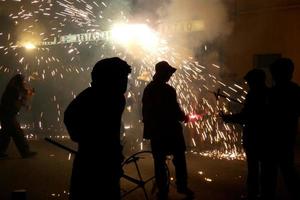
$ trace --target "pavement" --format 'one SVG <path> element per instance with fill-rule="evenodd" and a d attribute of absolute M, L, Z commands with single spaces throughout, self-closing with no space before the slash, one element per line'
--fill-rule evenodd
<path fill-rule="evenodd" d="M 32 158 L 25 159 L 21 159 L 16 150 L 16 147 L 11 143 L 8 151 L 9 157 L 5 159 L 0 159 L 0 200 L 11 200 L 12 191 L 26 191 L 27 200 L 50 200 L 54 199 L 67 200 L 69 183 L 72 167 L 73 155 L 41 139 L 29 141 L 32 149 L 38 152 L 38 155 Z M 235 160 L 223 160 L 205 157 L 190 153 L 187 153 L 187 160 L 189 180 L 189 186 L 195 193 L 195 199 L 226 200 L 238 200 L 241 196 L 245 194 L 245 185 L 246 165 L 245 161 Z M 139 167 L 144 180 L 153 177 L 153 164 L 151 154 L 146 154 L 140 155 L 138 162 Z M 127 200 L 139 200 L 146 199 L 143 191 L 140 187 L 123 198 Z M 277 200 L 289 199 L 288 194 L 280 177 L 277 193 Z M 138 174 L 133 162 L 124 167 L 125 174 L 138 179 Z M 174 181 L 171 181 L 170 188 L 170 200 L 177 200 L 184 199 L 184 196 L 176 193 Z M 155 184 L 152 180 L 145 184 L 149 199 L 154 199 Z M 121 183 L 123 192 L 128 192 L 137 185 L 122 178 Z M 59 142 L 61 142 L 73 148 L 77 148 L 75 144 L 65 139 Z M 171 162 L 168 162 L 171 179 L 174 179 L 174 170 Z M 300 154 L 297 150 L 297 166 L 300 170 Z"/>

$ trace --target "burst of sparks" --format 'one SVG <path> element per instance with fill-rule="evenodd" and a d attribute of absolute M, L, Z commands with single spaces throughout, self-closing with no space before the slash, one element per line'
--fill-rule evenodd
<path fill-rule="evenodd" d="M 35 48 L 34 55 L 28 53 L 21 50 L 18 45 L 23 39 L 14 40 L 10 33 L 0 32 L 0 39 L 5 38 L 6 43 L 0 46 L 0 53 L 5 56 L 14 55 L 22 67 L 15 69 L 7 65 L 0 65 L 0 73 L 13 73 L 17 71 L 22 71 L 29 75 L 31 84 L 47 81 L 54 84 L 62 83 L 70 91 L 67 100 L 60 94 L 65 91 L 58 89 L 57 93 L 47 99 L 53 106 L 51 113 L 49 109 L 43 108 L 37 126 L 41 130 L 54 129 L 65 133 L 64 125 L 61 119 L 62 112 L 66 106 L 63 100 L 70 102 L 84 87 L 89 85 L 89 76 L 93 63 L 86 63 L 81 61 L 84 51 L 92 48 L 98 60 L 105 57 L 118 56 L 135 66 L 132 72 L 129 91 L 127 98 L 134 102 L 126 108 L 134 117 L 135 121 L 126 122 L 126 112 L 124 119 L 126 124 L 125 131 L 132 131 L 139 126 L 141 121 L 137 104 L 142 94 L 143 89 L 154 73 L 153 67 L 159 60 L 166 60 L 178 68 L 170 83 L 177 89 L 179 102 L 186 113 L 199 113 L 190 116 L 195 120 L 185 126 L 191 136 L 190 141 L 194 151 L 204 156 L 232 159 L 242 159 L 244 155 L 239 145 L 241 138 L 237 127 L 225 124 L 218 118 L 218 110 L 227 110 L 227 105 L 231 98 L 237 98 L 241 103 L 246 93 L 242 85 L 236 83 L 229 85 L 220 80 L 217 75 L 222 66 L 213 63 L 208 66 L 204 66 L 191 56 L 182 54 L 180 49 L 166 38 L 148 26 L 146 19 L 144 24 L 130 24 L 125 12 L 121 10 L 112 10 L 119 14 L 114 19 L 104 12 L 113 9 L 113 3 L 109 1 L 92 1 L 78 0 L 74 3 L 66 0 L 54 1 L 40 1 L 32 0 L 29 6 L 24 6 L 21 0 L 19 11 L 9 15 L 16 25 L 23 28 L 21 36 L 27 38 L 27 34 L 39 40 L 39 46 L 28 42 L 22 46 L 29 50 Z M 216 90 L 221 87 L 223 94 L 230 97 L 226 100 L 217 100 L 208 92 Z M 45 125 L 46 118 L 50 118 L 55 113 L 56 124 Z M 135 143 L 140 149 L 144 149 L 142 139 L 138 138 Z M 48 21 L 47 27 L 42 30 L 39 26 L 42 20 Z M 69 29 L 76 26 L 77 32 L 83 33 L 75 36 Z M 76 78 L 81 81 L 81 87 L 72 84 Z M 110 30 L 106 30 L 102 27 L 114 27 Z M 209 151 L 202 146 L 210 145 Z M 75 40 L 79 42 L 69 42 Z"/>

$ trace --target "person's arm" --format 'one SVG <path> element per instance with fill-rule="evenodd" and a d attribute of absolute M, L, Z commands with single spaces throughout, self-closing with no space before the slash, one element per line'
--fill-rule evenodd
<path fill-rule="evenodd" d="M 183 121 L 187 122 L 188 121 L 188 117 L 181 108 L 177 100 L 177 96 L 176 91 L 174 88 L 171 88 L 170 91 L 170 95 L 169 99 L 170 107 L 172 111 L 171 113 L 175 114 L 173 115 L 175 116 L 171 116 L 169 117 L 173 117 L 175 118 L 179 121 L 183 122 Z"/>
<path fill-rule="evenodd" d="M 245 118 L 244 114 L 243 112 L 239 112 L 241 113 L 229 114 L 220 113 L 220 116 L 225 123 L 231 123 L 244 124 L 246 119 Z"/>
<path fill-rule="evenodd" d="M 250 100 L 249 91 L 246 97 L 244 105 L 242 109 L 239 113 L 231 114 L 226 114 L 220 113 L 221 118 L 222 118 L 225 123 L 232 123 L 243 124 L 247 123 L 248 120 L 251 115 L 251 112 L 253 112 L 253 106 L 250 101 Z"/>
<path fill-rule="evenodd" d="M 23 106 L 27 108 L 28 109 L 30 108 L 29 101 L 29 99 L 33 96 L 35 92 L 33 88 L 31 88 L 31 86 L 25 82 L 24 82 L 22 86 L 19 90 L 19 94 L 18 99 L 20 106 Z"/>
<path fill-rule="evenodd" d="M 299 103 L 295 106 L 297 106 L 296 110 L 297 108 L 297 112 L 298 118 L 300 118 L 300 88 L 298 85 L 297 90 L 297 101 L 295 101 Z M 300 122 L 300 119 L 297 120 L 299 120 Z"/>
<path fill-rule="evenodd" d="M 79 142 L 80 138 L 80 131 L 83 131 L 79 129 L 82 127 L 80 126 L 82 122 L 78 121 L 78 115 L 80 115 L 79 107 L 77 102 L 75 98 L 69 105 L 65 111 L 64 114 L 64 123 L 67 129 L 70 136 L 71 140 L 75 142 Z"/>
<path fill-rule="evenodd" d="M 155 109 L 151 109 L 151 100 L 148 94 L 148 92 L 147 88 L 146 88 L 143 93 L 142 102 L 142 120 L 144 125 L 143 134 L 143 138 L 146 139 L 151 139 L 151 135 L 152 131 L 151 129 L 153 128 L 152 125 L 151 121 L 152 119 L 153 122 L 153 118 L 151 119 L 151 118 L 152 114 L 151 114 L 154 110 Z"/>

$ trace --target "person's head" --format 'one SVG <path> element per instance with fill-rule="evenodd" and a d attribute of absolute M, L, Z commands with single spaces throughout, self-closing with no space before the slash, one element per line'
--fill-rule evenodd
<path fill-rule="evenodd" d="M 103 59 L 97 62 L 94 67 L 91 73 L 92 83 L 92 87 L 102 88 L 106 90 L 110 90 L 112 92 L 125 93 L 127 88 L 128 76 L 130 72 L 131 74 L 131 66 L 127 64 L 127 62 L 117 57 L 111 57 L 113 58 L 109 58 Z"/>
<path fill-rule="evenodd" d="M 266 79 L 266 75 L 264 71 L 265 70 L 259 69 L 253 69 L 248 72 L 247 73 L 244 77 L 250 89 L 264 88 L 266 85 L 265 83 Z"/>
<path fill-rule="evenodd" d="M 272 79 L 275 84 L 279 84 L 289 82 L 292 78 L 294 70 L 294 64 L 292 60 L 288 58 L 280 58 L 270 65 L 270 70 L 272 77 Z"/>
<path fill-rule="evenodd" d="M 19 88 L 23 87 L 25 79 L 25 77 L 21 74 L 17 74 L 13 76 L 10 80 L 8 84 L 8 87 L 12 87 Z"/>
<path fill-rule="evenodd" d="M 154 80 L 158 80 L 163 82 L 167 82 L 176 70 L 176 68 L 172 67 L 168 62 L 164 61 L 159 61 L 155 66 L 155 74 L 153 78 Z"/>

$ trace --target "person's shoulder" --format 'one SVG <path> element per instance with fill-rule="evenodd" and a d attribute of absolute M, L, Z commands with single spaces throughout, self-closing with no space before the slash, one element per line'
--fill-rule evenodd
<path fill-rule="evenodd" d="M 84 102 L 91 98 L 92 98 L 92 90 L 89 88 L 87 88 L 81 92 L 71 101 L 70 105 L 72 105 Z"/>
<path fill-rule="evenodd" d="M 289 82 L 289 83 L 286 87 L 286 89 L 288 92 L 292 94 L 296 94 L 300 93 L 300 88 L 298 84 L 294 82 Z"/>
<path fill-rule="evenodd" d="M 145 88 L 148 88 L 152 86 L 153 85 L 153 81 L 150 81 L 146 86 Z"/>
<path fill-rule="evenodd" d="M 17 88 L 13 87 L 12 87 L 5 89 L 5 90 L 2 95 L 2 99 L 11 99 L 13 100 L 18 98 L 19 96 L 19 90 L 18 92 Z"/>
<path fill-rule="evenodd" d="M 78 99 L 87 97 L 93 95 L 93 93 L 94 93 L 92 88 L 90 87 L 87 88 L 83 90 L 83 91 L 78 94 L 76 98 Z"/>
<path fill-rule="evenodd" d="M 149 90 L 150 87 L 151 89 L 151 82 L 147 84 L 144 89 L 144 93 Z"/>
<path fill-rule="evenodd" d="M 300 87 L 297 83 L 293 82 L 291 83 L 293 88 L 295 92 L 295 94 L 296 92 L 299 97 L 300 95 Z"/>
<path fill-rule="evenodd" d="M 294 82 L 290 82 L 291 87 L 295 88 L 295 89 L 299 90 L 300 88 L 298 84 Z"/>
<path fill-rule="evenodd" d="M 272 88 L 270 87 L 265 87 L 264 91 L 265 95 L 270 95 L 270 94 L 272 90 Z"/>
<path fill-rule="evenodd" d="M 175 88 L 172 86 L 166 83 L 165 85 L 164 83 L 164 87 L 168 90 L 174 92 L 176 92 Z"/>
<path fill-rule="evenodd" d="M 159 87 L 159 86 L 156 82 L 152 81 L 150 82 L 146 85 L 146 86 L 144 90 L 145 90 L 145 91 L 154 89 Z"/>

